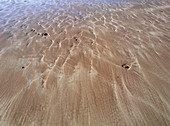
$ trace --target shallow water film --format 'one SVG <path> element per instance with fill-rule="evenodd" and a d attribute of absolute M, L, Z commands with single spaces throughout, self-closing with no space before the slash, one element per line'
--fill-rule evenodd
<path fill-rule="evenodd" d="M 170 126 L 170 120 L 170 35 L 170 1 L 166 0 L 69 0 L 0 0 L 0 126 Z"/>

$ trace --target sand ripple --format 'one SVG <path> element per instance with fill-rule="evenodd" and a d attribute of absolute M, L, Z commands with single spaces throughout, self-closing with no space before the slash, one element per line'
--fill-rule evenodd
<path fill-rule="evenodd" d="M 0 125 L 7 126 L 16 126 L 20 125 L 27 126 L 67 126 L 65 125 L 74 126 L 134 126 L 138 125 L 157 126 L 166 126 L 170 125 L 170 78 L 170 54 L 170 39 L 169 35 L 170 31 L 170 3 L 165 0 L 162 1 L 158 0 L 154 1 L 146 0 L 139 1 L 135 0 L 124 0 L 120 1 L 98 0 L 91 1 L 83 0 L 71 0 L 73 1 L 61 0 L 36 1 L 30 0 L 1 0 L 0 5 Z M 129 68 L 124 67 L 126 63 Z"/>

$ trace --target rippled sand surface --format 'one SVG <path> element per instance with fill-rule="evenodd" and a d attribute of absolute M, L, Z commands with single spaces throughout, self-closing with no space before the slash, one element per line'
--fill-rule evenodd
<path fill-rule="evenodd" d="M 170 2 L 163 0 L 148 1 L 140 0 L 112 1 L 94 0 L 90 2 L 87 0 L 82 1 L 74 0 L 70 1 L 64 0 L 49 1 L 17 0 L 1 0 L 0 3 L 0 125 L 3 126 L 170 126 L 170 24 Z M 129 65 L 129 69 L 121 66 L 124 64 Z"/>

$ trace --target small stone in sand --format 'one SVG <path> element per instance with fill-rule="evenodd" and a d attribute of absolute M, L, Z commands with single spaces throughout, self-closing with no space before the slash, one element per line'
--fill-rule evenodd
<path fill-rule="evenodd" d="M 122 67 L 128 69 L 130 69 L 130 66 L 127 64 L 123 64 Z"/>
<path fill-rule="evenodd" d="M 43 36 L 48 36 L 48 33 L 43 33 Z"/>
<path fill-rule="evenodd" d="M 33 32 L 35 32 L 35 30 L 33 29 L 30 30 Z"/>
<path fill-rule="evenodd" d="M 76 37 L 74 37 L 74 40 L 77 42 L 78 41 Z"/>

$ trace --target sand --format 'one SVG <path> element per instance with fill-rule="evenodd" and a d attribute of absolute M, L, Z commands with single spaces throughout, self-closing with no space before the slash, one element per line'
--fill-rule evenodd
<path fill-rule="evenodd" d="M 170 21 L 170 2 L 165 0 L 135 0 L 109 1 L 95 0 L 91 1 L 85 0 L 80 1 L 76 0 L 69 1 L 65 0 L 48 1 L 42 0 L 27 0 L 23 1 L 19 0 L 1 0 L 0 5 L 0 126 L 170 126 Z"/>

